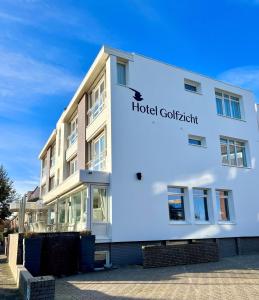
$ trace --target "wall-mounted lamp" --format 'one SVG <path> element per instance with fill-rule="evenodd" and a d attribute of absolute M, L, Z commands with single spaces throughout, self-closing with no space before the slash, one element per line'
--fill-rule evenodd
<path fill-rule="evenodd" d="M 136 175 L 137 179 L 140 180 L 142 179 L 142 173 L 141 172 L 137 172 Z"/>

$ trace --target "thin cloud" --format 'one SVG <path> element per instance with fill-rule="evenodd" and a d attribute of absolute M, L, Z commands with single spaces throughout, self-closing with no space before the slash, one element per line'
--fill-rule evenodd
<path fill-rule="evenodd" d="M 219 79 L 226 82 L 251 90 L 256 93 L 259 98 L 259 66 L 242 66 L 244 67 L 239 67 L 230 69 L 224 72 L 218 76 Z"/>
<path fill-rule="evenodd" d="M 0 49 L 0 111 L 5 112 L 11 109 L 11 110 L 26 111 L 29 106 L 35 101 L 35 95 L 54 95 L 74 91 L 81 79 L 69 73 L 61 67 L 45 63 L 19 53 L 13 53 L 4 49 Z M 13 101 L 8 101 L 9 98 Z"/>

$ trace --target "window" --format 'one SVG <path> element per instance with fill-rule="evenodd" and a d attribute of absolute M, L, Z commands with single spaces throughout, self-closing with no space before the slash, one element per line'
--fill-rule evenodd
<path fill-rule="evenodd" d="M 66 203 L 67 199 L 62 199 L 58 204 L 58 222 L 62 224 L 63 223 L 65 223 L 66 219 Z"/>
<path fill-rule="evenodd" d="M 93 90 L 90 96 L 90 107 L 88 111 L 88 120 L 89 124 L 101 113 L 104 107 L 105 101 L 105 82 L 103 78 Z"/>
<path fill-rule="evenodd" d="M 231 191 L 223 190 L 216 190 L 216 200 L 217 204 L 218 220 L 221 221 L 231 221 L 231 205 L 230 201 L 231 195 Z"/>
<path fill-rule="evenodd" d="M 55 158 L 56 146 L 54 143 L 51 147 L 51 151 L 50 149 L 51 153 L 50 160 L 50 167 L 53 167 L 55 164 Z"/>
<path fill-rule="evenodd" d="M 121 85 L 126 85 L 126 64 L 121 62 L 117 62 L 117 83 Z"/>
<path fill-rule="evenodd" d="M 193 189 L 193 193 L 194 211 L 195 221 L 209 221 L 208 206 L 208 190 L 204 189 Z"/>
<path fill-rule="evenodd" d="M 222 164 L 225 165 L 235 166 L 242 167 L 247 167 L 246 147 L 246 143 L 243 141 L 241 141 L 233 139 L 223 138 L 224 137 L 220 138 L 221 152 Z"/>
<path fill-rule="evenodd" d="M 184 221 L 185 219 L 184 201 L 185 197 L 185 190 L 184 188 L 174 187 L 168 187 L 168 197 L 169 215 L 169 219 L 172 221 Z"/>
<path fill-rule="evenodd" d="M 42 174 L 41 174 L 43 178 L 46 174 L 46 158 L 45 156 L 42 160 Z"/>
<path fill-rule="evenodd" d="M 241 114 L 240 97 L 221 91 L 215 91 L 216 100 L 217 114 L 219 115 L 226 116 L 231 118 L 240 119 L 242 118 Z"/>
<path fill-rule="evenodd" d="M 58 132 L 58 156 L 60 156 L 61 144 L 61 129 L 59 129 Z"/>
<path fill-rule="evenodd" d="M 55 208 L 56 207 L 52 206 L 48 209 L 48 224 L 51 225 L 55 224 Z"/>
<path fill-rule="evenodd" d="M 71 160 L 69 164 L 70 168 L 69 173 L 70 175 L 74 174 L 77 170 L 77 157 L 75 157 L 75 158 Z"/>
<path fill-rule="evenodd" d="M 93 222 L 107 222 L 108 217 L 107 214 L 107 189 L 104 187 L 94 187 L 93 190 Z"/>
<path fill-rule="evenodd" d="M 75 117 L 74 117 L 70 123 L 70 135 L 68 137 L 68 146 L 70 146 L 76 142 L 77 140 L 77 134 L 78 124 L 78 120 L 77 116 Z"/>
<path fill-rule="evenodd" d="M 105 133 L 103 133 L 91 142 L 91 156 L 89 168 L 93 170 L 101 171 L 105 169 L 106 159 L 106 144 Z"/>
<path fill-rule="evenodd" d="M 188 136 L 188 141 L 189 145 L 198 146 L 206 147 L 206 139 L 203 137 L 191 135 Z"/>
<path fill-rule="evenodd" d="M 80 222 L 81 214 L 81 192 L 79 192 L 77 193 L 72 195 L 72 203 L 71 201 L 72 209 L 72 223 Z"/>
<path fill-rule="evenodd" d="M 55 186 L 55 176 L 54 176 L 50 178 L 49 181 L 49 191 L 52 190 Z"/>
<path fill-rule="evenodd" d="M 188 79 L 184 79 L 184 87 L 186 91 L 188 91 L 196 93 L 200 93 L 201 91 L 201 84 L 198 82 L 193 81 Z"/>

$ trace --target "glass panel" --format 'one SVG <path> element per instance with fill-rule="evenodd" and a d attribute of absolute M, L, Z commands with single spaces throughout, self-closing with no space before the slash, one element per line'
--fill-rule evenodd
<path fill-rule="evenodd" d="M 221 152 L 222 164 L 229 164 L 229 162 L 227 150 L 227 145 L 225 144 L 221 144 Z"/>
<path fill-rule="evenodd" d="M 197 87 L 193 85 L 185 83 L 185 89 L 190 91 L 197 92 Z"/>
<path fill-rule="evenodd" d="M 169 214 L 170 221 L 171 220 L 185 220 L 184 207 L 184 196 L 172 195 L 168 195 Z"/>
<path fill-rule="evenodd" d="M 217 114 L 222 115 L 223 115 L 223 109 L 222 100 L 218 98 L 216 98 L 217 113 Z"/>
<path fill-rule="evenodd" d="M 193 145 L 197 145 L 201 146 L 201 140 L 190 138 L 189 139 L 189 144 Z"/>
<path fill-rule="evenodd" d="M 72 200 L 72 204 L 71 202 L 72 208 L 72 223 L 80 222 L 81 212 L 81 193 L 79 192 L 71 196 Z"/>
<path fill-rule="evenodd" d="M 66 199 L 63 200 L 62 199 L 59 203 L 58 210 L 58 219 L 59 223 L 65 223 L 65 219 L 66 205 Z"/>
<path fill-rule="evenodd" d="M 54 206 L 53 206 L 49 208 L 48 213 L 48 224 L 55 224 L 55 210 Z"/>
<path fill-rule="evenodd" d="M 224 101 L 225 115 L 231 117 L 230 102 L 229 100 L 225 98 Z"/>
<path fill-rule="evenodd" d="M 247 167 L 246 157 L 245 148 L 245 147 L 236 146 L 237 163 L 237 166 L 246 167 Z"/>
<path fill-rule="evenodd" d="M 230 143 L 229 148 L 230 164 L 231 165 L 235 165 L 233 166 L 237 165 L 236 158 L 235 150 L 235 146 L 231 144 Z"/>
<path fill-rule="evenodd" d="M 126 68 L 125 64 L 119 63 L 117 63 L 117 78 L 118 84 L 125 85 L 126 85 Z"/>
<path fill-rule="evenodd" d="M 93 222 L 107 222 L 107 195 L 106 188 L 96 187 L 94 188 L 93 189 Z"/>
<path fill-rule="evenodd" d="M 207 196 L 206 198 L 207 191 L 203 190 L 194 190 L 194 194 L 193 198 L 194 202 L 194 208 L 195 220 L 198 221 L 207 221 L 209 220 L 208 215 L 207 200 Z"/>
<path fill-rule="evenodd" d="M 237 101 L 231 101 L 232 115 L 233 118 L 241 119 L 240 103 Z"/>
<path fill-rule="evenodd" d="M 184 192 L 184 188 L 170 187 L 168 187 L 168 193 L 177 194 L 183 194 Z"/>
<path fill-rule="evenodd" d="M 217 205 L 219 220 L 222 221 L 229 221 L 230 219 L 229 211 L 228 198 L 225 194 L 225 191 L 217 191 L 216 193 Z"/>
<path fill-rule="evenodd" d="M 83 212 L 83 222 L 86 222 L 87 204 L 87 197 L 86 190 L 85 188 L 82 192 L 82 196 L 83 206 L 82 204 Z"/>

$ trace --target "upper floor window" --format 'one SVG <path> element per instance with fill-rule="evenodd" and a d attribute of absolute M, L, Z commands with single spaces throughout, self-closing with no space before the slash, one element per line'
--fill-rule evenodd
<path fill-rule="evenodd" d="M 42 178 L 45 174 L 46 176 L 46 172 L 47 162 L 46 164 L 47 161 L 45 156 L 42 160 L 42 168 L 41 172 Z"/>
<path fill-rule="evenodd" d="M 89 168 L 93 170 L 101 171 L 105 169 L 106 163 L 106 144 L 105 133 L 102 133 L 102 134 L 92 141 L 91 146 L 91 150 L 90 148 L 91 154 L 90 163 Z"/>
<path fill-rule="evenodd" d="M 184 87 L 186 91 L 188 91 L 196 93 L 201 93 L 201 84 L 198 82 L 187 79 L 184 79 Z"/>
<path fill-rule="evenodd" d="M 53 167 L 55 164 L 55 158 L 56 150 L 56 146 L 54 143 L 51 147 L 51 151 L 50 162 L 50 167 Z"/>
<path fill-rule="evenodd" d="M 117 83 L 121 85 L 126 85 L 126 64 L 122 62 L 117 62 Z"/>
<path fill-rule="evenodd" d="M 70 124 L 70 133 L 68 137 L 68 146 L 70 146 L 76 142 L 77 141 L 77 137 L 78 123 L 78 119 L 76 115 L 71 121 Z"/>
<path fill-rule="evenodd" d="M 89 100 L 90 106 L 90 107 L 88 111 L 88 122 L 91 123 L 100 113 L 103 110 L 105 102 L 105 82 L 103 78 L 99 83 L 93 90 L 90 96 L 90 102 Z"/>
<path fill-rule="evenodd" d="M 233 203 L 231 202 L 232 198 L 232 194 L 231 191 L 225 190 L 216 190 L 216 198 L 218 217 L 218 221 L 225 222 L 232 221 L 233 219 L 233 212 L 234 214 Z"/>
<path fill-rule="evenodd" d="M 185 221 L 185 210 L 184 206 L 185 196 L 185 190 L 184 188 L 176 187 L 168 187 L 168 199 L 169 215 L 169 219 L 172 221 Z"/>
<path fill-rule="evenodd" d="M 206 141 L 205 137 L 197 136 L 193 135 L 189 135 L 188 137 L 188 141 L 189 145 L 197 146 L 206 147 Z"/>
<path fill-rule="evenodd" d="M 248 166 L 247 161 L 246 147 L 246 143 L 243 141 L 221 137 L 220 139 L 221 151 L 222 164 L 225 165 L 235 166 L 242 167 L 246 167 Z"/>
<path fill-rule="evenodd" d="M 49 181 L 49 191 L 51 191 L 55 186 L 55 176 L 54 176 L 50 178 Z"/>
<path fill-rule="evenodd" d="M 69 164 L 69 175 L 70 175 L 74 174 L 77 170 L 78 168 L 77 161 L 77 157 L 76 157 L 70 161 Z"/>
<path fill-rule="evenodd" d="M 215 91 L 216 100 L 217 114 L 219 115 L 226 116 L 232 118 L 238 119 L 242 119 L 241 108 L 240 97 L 221 91 Z"/>

